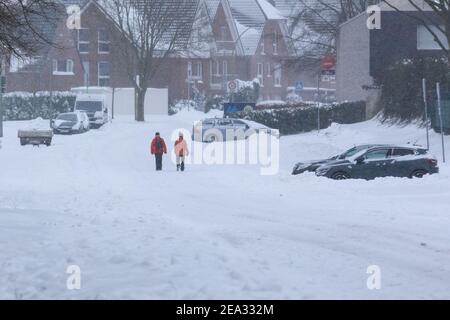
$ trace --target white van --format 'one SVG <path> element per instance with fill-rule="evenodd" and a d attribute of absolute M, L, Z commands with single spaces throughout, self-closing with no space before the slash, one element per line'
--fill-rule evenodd
<path fill-rule="evenodd" d="M 105 96 L 100 94 L 78 94 L 75 103 L 74 112 L 80 111 L 84 112 L 88 115 L 91 128 L 98 128 L 104 125 L 109 121 L 108 108 L 106 101 Z"/>

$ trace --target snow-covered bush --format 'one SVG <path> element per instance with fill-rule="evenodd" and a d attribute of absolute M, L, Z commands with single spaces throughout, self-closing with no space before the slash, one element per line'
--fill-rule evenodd
<path fill-rule="evenodd" d="M 214 96 L 207 98 L 205 105 L 205 113 L 207 113 L 211 110 L 223 110 L 223 105 L 226 101 L 227 103 L 227 98 L 221 95 L 214 95 Z"/>
<path fill-rule="evenodd" d="M 260 84 L 258 79 L 253 79 L 255 80 L 249 81 L 235 80 L 238 88 L 237 92 L 229 94 L 229 100 L 233 102 L 251 103 L 255 103 L 258 101 L 260 92 Z"/>
<path fill-rule="evenodd" d="M 178 113 L 179 111 L 184 110 L 199 110 L 200 107 L 199 106 L 197 102 L 193 100 L 178 100 L 173 104 L 169 106 L 169 115 L 173 115 Z"/>
<path fill-rule="evenodd" d="M 361 101 L 359 102 L 349 102 L 338 104 L 321 104 L 319 108 L 315 104 L 303 105 L 296 107 L 287 105 L 283 108 L 279 108 L 238 113 L 229 115 L 238 118 L 242 118 L 260 123 L 272 128 L 277 129 L 284 135 L 311 131 L 317 129 L 318 125 L 318 108 L 320 111 L 320 123 L 321 129 L 327 128 L 333 123 L 349 124 L 358 122 L 365 121 L 366 107 L 365 102 Z"/>
<path fill-rule="evenodd" d="M 2 101 L 4 119 L 8 121 L 17 120 L 30 120 L 38 118 L 49 119 L 53 118 L 60 113 L 68 112 L 72 110 L 76 99 L 76 94 L 72 92 L 39 92 L 35 93 L 19 92 L 4 94 Z"/>
<path fill-rule="evenodd" d="M 303 98 L 298 94 L 297 93 L 295 88 L 294 87 L 290 87 L 287 89 L 287 93 L 286 102 L 289 104 L 297 104 L 302 102 L 303 100 Z"/>

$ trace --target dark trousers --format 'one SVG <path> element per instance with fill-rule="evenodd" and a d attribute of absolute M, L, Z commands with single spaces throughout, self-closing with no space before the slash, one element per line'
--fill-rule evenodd
<path fill-rule="evenodd" d="M 161 171 L 162 169 L 162 163 L 163 155 L 161 154 L 157 154 L 155 155 L 156 163 L 156 169 L 157 171 Z"/>

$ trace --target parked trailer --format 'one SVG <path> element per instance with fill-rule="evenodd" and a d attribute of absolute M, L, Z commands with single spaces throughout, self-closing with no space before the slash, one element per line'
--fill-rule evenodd
<path fill-rule="evenodd" d="M 18 137 L 20 140 L 20 144 L 23 146 L 30 144 L 34 146 L 38 146 L 42 144 L 47 146 L 47 147 L 51 145 L 53 136 L 53 131 L 51 130 L 19 130 L 18 133 Z"/>

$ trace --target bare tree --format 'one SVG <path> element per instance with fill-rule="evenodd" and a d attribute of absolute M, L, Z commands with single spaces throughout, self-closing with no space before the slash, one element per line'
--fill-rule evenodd
<path fill-rule="evenodd" d="M 336 53 L 336 41 L 340 24 L 341 24 L 363 12 L 371 5 L 378 4 L 381 0 L 298 0 L 298 8 L 293 17 L 293 21 L 291 28 L 292 39 L 301 57 L 300 60 L 304 68 L 305 65 L 316 66 L 319 60 L 327 53 Z"/>
<path fill-rule="evenodd" d="M 51 44 L 51 40 L 46 33 L 50 24 L 56 24 L 56 20 L 63 7 L 54 0 L 0 0 L 0 55 L 13 54 L 19 57 L 32 55 L 39 51 L 42 45 L 47 45 Z"/>
<path fill-rule="evenodd" d="M 103 6 L 116 22 L 122 38 L 120 50 L 126 64 L 129 78 L 135 89 L 135 115 L 136 121 L 145 121 L 144 113 L 145 97 L 151 80 L 156 76 L 162 65 L 166 64 L 169 59 L 176 56 L 185 50 L 188 42 L 198 5 L 198 0 L 104 0 Z"/>
<path fill-rule="evenodd" d="M 402 0 L 404 1 L 403 5 L 408 4 L 410 8 L 416 11 L 418 15 L 413 14 L 409 11 L 402 8 L 398 3 L 398 1 L 386 0 L 381 0 L 386 4 L 393 9 L 419 21 L 430 33 L 433 36 L 434 40 L 445 53 L 449 62 L 450 62 L 450 52 L 449 48 L 450 38 L 450 0 Z M 445 40 L 441 37 L 444 36 Z M 430 13 L 434 13 L 431 16 Z"/>

